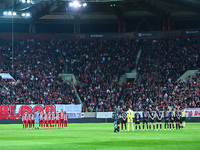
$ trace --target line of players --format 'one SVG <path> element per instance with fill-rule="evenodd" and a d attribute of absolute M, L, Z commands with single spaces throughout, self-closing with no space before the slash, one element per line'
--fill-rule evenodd
<path fill-rule="evenodd" d="M 40 128 L 44 129 L 42 128 L 50 129 L 48 128 L 55 129 L 56 127 L 61 128 L 67 128 L 68 119 L 68 115 L 64 110 L 64 113 L 62 108 L 60 113 L 57 111 L 56 115 L 54 111 L 52 111 L 52 114 L 50 111 L 45 113 L 42 112 L 44 111 L 40 111 L 38 120 L 36 120 L 35 115 L 35 113 L 32 113 L 31 115 L 30 110 L 27 114 L 27 109 L 23 115 L 22 119 L 23 123 L 23 129 L 39 129 L 40 126 Z M 38 121 L 39 126 L 37 124 Z M 38 110 L 37 112 L 39 112 Z"/>
<path fill-rule="evenodd" d="M 181 112 L 181 109 L 176 109 L 168 111 L 164 111 L 164 116 L 163 114 L 158 108 L 156 112 L 154 112 L 152 111 L 150 107 L 149 112 L 147 110 L 143 111 L 142 115 L 143 119 L 143 126 L 142 131 L 146 130 L 145 129 L 145 124 L 146 126 L 147 131 L 153 129 L 158 131 L 160 125 L 160 130 L 162 130 L 162 124 L 161 122 L 163 117 L 164 117 L 165 125 L 164 130 L 169 129 L 169 130 L 173 129 L 174 131 L 176 124 L 176 130 L 180 129 L 184 127 L 185 127 L 185 114 L 183 109 Z M 131 123 L 132 127 L 132 131 L 134 131 L 133 122 L 133 117 L 135 120 L 135 131 L 137 131 L 137 129 L 141 130 L 140 123 L 140 119 L 141 117 L 137 110 L 135 114 L 134 113 L 129 107 L 129 110 L 126 112 L 122 110 L 120 117 L 121 119 L 121 132 L 123 132 L 123 125 L 125 125 L 125 131 L 129 131 L 129 126 Z M 126 123 L 128 123 L 128 130 L 126 130 Z M 156 123 L 155 125 L 154 120 L 156 117 Z M 150 127 L 154 126 L 153 127 L 153 128 Z M 148 123 L 149 121 L 149 125 Z M 119 128 L 119 124 L 118 127 Z M 117 130 L 119 131 L 119 129 Z"/>

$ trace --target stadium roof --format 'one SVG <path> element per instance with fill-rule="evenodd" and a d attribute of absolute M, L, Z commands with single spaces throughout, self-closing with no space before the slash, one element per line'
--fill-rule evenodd
<path fill-rule="evenodd" d="M 103 22 L 111 22 L 120 18 L 126 19 L 148 17 L 148 18 L 159 17 L 165 17 L 170 16 L 171 19 L 176 20 L 185 19 L 183 20 L 192 19 L 200 19 L 200 0 L 83 0 L 79 2 L 87 2 L 87 7 L 76 8 L 69 7 L 69 3 L 73 0 L 33 0 L 34 4 L 28 3 L 30 4 L 20 2 L 19 0 L 0 0 L 0 13 L 1 11 L 0 19 L 0 23 L 5 22 L 10 22 L 12 17 L 14 18 L 14 22 L 25 23 L 31 23 L 29 22 L 38 23 L 63 23 L 63 21 L 66 23 L 72 23 L 79 19 L 80 23 Z M 10 15 L 4 15 L 4 11 L 14 11 L 18 14 L 14 16 Z M 20 15 L 23 13 L 30 13 L 31 17 L 28 19 Z"/>

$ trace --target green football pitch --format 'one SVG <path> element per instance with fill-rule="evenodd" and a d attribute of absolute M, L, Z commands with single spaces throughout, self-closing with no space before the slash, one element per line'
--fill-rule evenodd
<path fill-rule="evenodd" d="M 50 129 L 28 130 L 23 130 L 21 125 L 18 124 L 0 125 L 0 150 L 39 150 L 44 150 L 46 149 L 51 150 L 53 149 L 58 150 L 63 149 L 76 150 L 74 149 L 83 150 L 128 150 L 126 149 L 134 150 L 132 149 L 141 150 L 150 150 L 154 149 L 159 150 L 200 150 L 200 123 L 187 123 L 185 128 L 183 130 L 151 131 L 124 132 L 116 133 L 113 132 L 113 123 L 80 123 L 78 124 L 68 124 L 68 129 Z"/>

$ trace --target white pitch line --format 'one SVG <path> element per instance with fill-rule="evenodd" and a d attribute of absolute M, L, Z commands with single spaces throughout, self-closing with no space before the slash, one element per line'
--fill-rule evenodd
<path fill-rule="evenodd" d="M 182 129 L 185 130 L 199 130 L 199 128 L 191 128 L 189 129 Z"/>

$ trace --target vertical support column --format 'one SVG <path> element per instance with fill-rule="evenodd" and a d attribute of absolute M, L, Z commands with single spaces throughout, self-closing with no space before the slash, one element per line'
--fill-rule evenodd
<path fill-rule="evenodd" d="M 75 19 L 74 24 L 74 33 L 80 33 L 80 24 L 79 19 Z"/>
<path fill-rule="evenodd" d="M 33 23 L 29 23 L 29 33 L 35 33 L 35 24 Z"/>
<path fill-rule="evenodd" d="M 126 32 L 125 21 L 125 19 L 118 19 L 118 33 Z"/>
<path fill-rule="evenodd" d="M 172 30 L 171 29 L 171 22 L 170 15 L 167 16 L 167 21 L 168 31 Z"/>
<path fill-rule="evenodd" d="M 123 19 L 123 32 L 125 33 L 126 32 L 126 28 L 125 19 Z"/>
<path fill-rule="evenodd" d="M 122 32 L 121 31 L 120 23 L 120 19 L 118 19 L 118 33 Z"/>
<path fill-rule="evenodd" d="M 35 24 L 32 24 L 32 33 L 36 33 L 35 26 Z"/>
<path fill-rule="evenodd" d="M 32 25 L 33 24 L 29 23 L 29 33 L 32 33 Z"/>
<path fill-rule="evenodd" d="M 162 20 L 162 30 L 165 31 L 166 31 L 166 21 L 164 17 Z"/>

